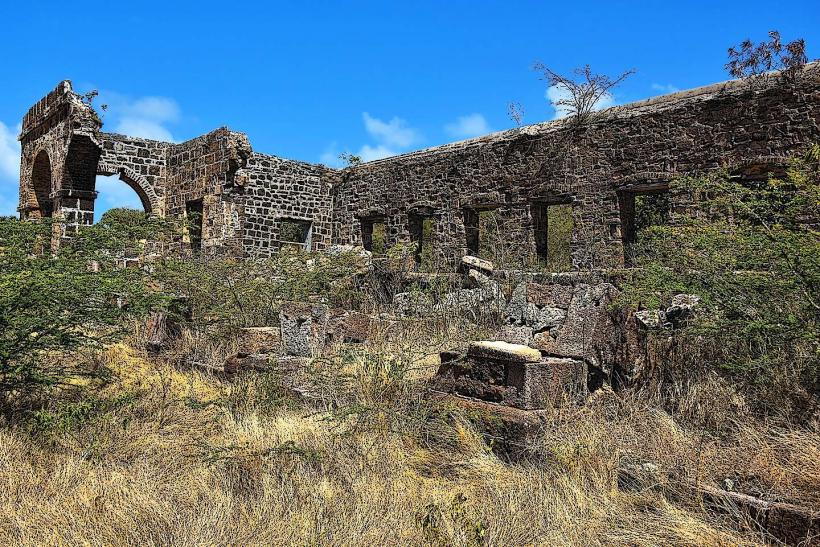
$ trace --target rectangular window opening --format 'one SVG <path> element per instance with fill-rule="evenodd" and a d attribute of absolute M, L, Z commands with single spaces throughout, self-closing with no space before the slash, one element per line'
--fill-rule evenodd
<path fill-rule="evenodd" d="M 671 210 L 669 193 L 666 187 L 643 190 L 622 191 L 619 195 L 619 203 L 621 222 L 621 235 L 624 248 L 624 262 L 626 266 L 631 266 L 634 262 L 636 254 L 641 252 L 639 245 L 641 236 L 646 230 L 654 226 L 663 226 L 669 223 Z"/>
<path fill-rule="evenodd" d="M 572 270 L 572 253 L 571 244 L 574 227 L 574 221 L 572 213 L 572 203 L 534 203 L 531 208 L 536 251 L 539 261 L 545 264 L 547 269 L 555 272 Z"/>
<path fill-rule="evenodd" d="M 465 231 L 467 254 L 473 256 L 478 256 L 480 247 L 479 241 L 479 217 L 478 212 L 472 209 L 463 209 L 463 219 Z"/>
<path fill-rule="evenodd" d="M 468 208 L 463 210 L 463 218 L 465 231 L 467 254 L 492 261 L 498 259 L 502 241 L 499 217 L 497 210 L 493 208 L 481 209 Z"/>
<path fill-rule="evenodd" d="M 188 238 L 191 250 L 194 255 L 200 254 L 202 247 L 203 206 L 203 202 L 201 199 L 186 202 L 186 214 Z"/>
<path fill-rule="evenodd" d="M 427 271 L 431 270 L 433 266 L 433 250 L 432 241 L 435 229 L 435 219 L 431 216 L 427 215 L 411 214 L 409 218 L 409 228 L 411 240 L 416 243 L 414 256 L 416 262 L 422 270 Z"/>
<path fill-rule="evenodd" d="M 373 253 L 373 255 L 385 255 L 387 248 L 386 235 L 386 223 L 384 217 L 374 217 L 361 219 L 361 231 L 362 245 L 364 249 Z"/>
<path fill-rule="evenodd" d="M 305 250 L 309 250 L 311 242 L 312 222 L 305 220 L 282 218 L 278 219 L 278 237 L 276 241 L 278 248 L 292 248 Z"/>

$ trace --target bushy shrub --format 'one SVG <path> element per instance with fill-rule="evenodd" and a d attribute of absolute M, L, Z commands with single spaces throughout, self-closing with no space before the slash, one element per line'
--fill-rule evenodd
<path fill-rule="evenodd" d="M 140 245 L 139 238 L 155 231 L 154 221 L 143 219 L 111 216 L 104 222 L 81 231 L 77 239 L 52 250 L 51 243 L 53 224 L 47 221 L 33 222 L 0 217 L 0 406 L 7 404 L 10 398 L 23 392 L 30 394 L 32 389 L 68 381 L 71 376 L 84 374 L 83 370 L 70 370 L 61 358 L 81 348 L 98 345 L 123 333 L 125 316 L 140 315 L 152 307 L 160 305 L 161 296 L 150 292 L 149 273 L 141 269 L 124 268 L 119 260 L 121 250 Z"/>
<path fill-rule="evenodd" d="M 818 231 L 820 196 L 820 147 L 814 145 L 804 158 L 793 159 L 784 177 L 752 182 L 723 173 L 716 176 L 681 179 L 672 184 L 671 192 L 683 194 L 696 205 L 689 210 L 674 212 L 672 224 L 647 228 L 637 243 L 634 273 L 625 288 L 622 303 L 652 307 L 665 306 L 676 292 L 700 295 L 702 312 L 675 336 L 690 350 L 679 356 L 690 368 L 717 369 L 745 387 L 755 388 L 755 398 L 766 410 L 783 410 L 781 402 L 799 399 L 801 394 L 816 397 L 820 385 L 820 235 Z"/>

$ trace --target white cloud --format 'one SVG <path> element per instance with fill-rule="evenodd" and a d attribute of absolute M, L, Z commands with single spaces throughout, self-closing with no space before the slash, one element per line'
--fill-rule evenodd
<path fill-rule="evenodd" d="M 20 147 L 17 137 L 21 129 L 19 124 L 14 130 L 0 121 L 0 216 L 13 215 L 17 214 L 19 182 L 20 154 Z"/>
<path fill-rule="evenodd" d="M 95 106 L 106 104 L 108 108 L 103 114 L 105 123 L 104 130 L 136 137 L 171 142 L 175 142 L 172 132 L 167 126 L 181 120 L 181 109 L 176 101 L 168 97 L 152 96 L 139 97 L 135 99 L 115 92 L 101 91 L 95 102 Z"/>
<path fill-rule="evenodd" d="M 17 135 L 20 131 L 20 126 L 14 131 L 0 121 L 0 177 L 17 179 L 19 177 L 20 155 L 20 146 L 17 140 Z"/>
<path fill-rule="evenodd" d="M 402 152 L 390 148 L 384 145 L 371 146 L 369 145 L 364 145 L 359 151 L 357 155 L 365 162 L 395 156 Z"/>
<path fill-rule="evenodd" d="M 446 124 L 444 128 L 447 134 L 454 138 L 462 138 L 464 139 L 484 135 L 493 132 L 487 121 L 482 114 L 476 113 L 459 117 L 456 121 Z"/>
<path fill-rule="evenodd" d="M 164 97 L 154 97 L 151 96 L 138 99 L 125 105 L 123 109 L 125 115 L 129 117 L 133 117 L 151 120 L 158 122 L 175 122 L 179 120 L 180 116 L 180 109 L 178 105 L 174 100 Z"/>
<path fill-rule="evenodd" d="M 420 134 L 415 129 L 408 127 L 406 121 L 398 117 L 394 117 L 388 122 L 375 118 L 364 112 L 363 117 L 366 131 L 381 145 L 402 148 L 406 148 L 421 140 Z"/>
<path fill-rule="evenodd" d="M 666 84 L 652 83 L 650 88 L 654 91 L 660 92 L 662 94 L 667 94 L 674 93 L 679 91 L 681 89 L 671 84 Z"/>
<path fill-rule="evenodd" d="M 335 141 L 330 144 L 320 156 L 320 163 L 330 167 L 340 167 L 344 165 L 339 157 L 340 151 L 337 142 Z"/>
<path fill-rule="evenodd" d="M 360 157 L 363 162 L 371 161 L 401 154 L 412 146 L 421 142 L 423 138 L 418 130 L 409 126 L 405 120 L 395 117 L 386 122 L 369 114 L 365 111 L 362 116 L 366 131 L 375 143 L 364 144 L 354 155 Z M 338 157 L 341 151 L 337 142 L 333 141 L 320 156 L 321 163 L 333 167 L 344 167 L 344 162 Z"/>
<path fill-rule="evenodd" d="M 559 101 L 570 99 L 571 95 L 567 89 L 561 86 L 548 86 L 545 96 L 552 105 L 555 112 L 554 119 L 560 119 L 566 117 L 571 114 L 570 109 L 567 105 L 559 104 Z M 592 110 L 597 111 L 616 105 L 614 98 L 611 94 L 606 93 L 593 105 Z"/>
<path fill-rule="evenodd" d="M 146 119 L 132 118 L 122 118 L 115 127 L 114 132 L 134 137 L 170 142 L 174 142 L 174 138 L 170 131 L 160 123 Z"/>

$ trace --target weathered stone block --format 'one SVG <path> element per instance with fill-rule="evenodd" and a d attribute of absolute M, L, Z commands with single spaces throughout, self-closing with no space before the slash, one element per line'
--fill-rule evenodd
<path fill-rule="evenodd" d="M 565 321 L 558 329 L 553 351 L 545 350 L 555 355 L 578 358 L 608 374 L 611 370 L 615 359 L 617 340 L 617 328 L 616 321 L 609 307 L 619 291 L 610 283 L 593 284 L 577 284 Z M 545 336 L 541 338 L 542 342 L 548 342 Z"/>
<path fill-rule="evenodd" d="M 331 312 L 331 316 L 329 330 L 332 335 L 333 340 L 337 341 L 359 343 L 367 341 L 378 328 L 382 320 L 360 312 L 340 309 L 336 309 Z"/>
<path fill-rule="evenodd" d="M 237 334 L 238 352 L 247 354 L 262 353 L 277 353 L 281 346 L 281 333 L 279 327 L 245 327 L 238 330 Z"/>
<path fill-rule="evenodd" d="M 564 358 L 542 357 L 540 352 L 526 346 L 497 341 L 471 342 L 466 355 L 449 352 L 441 353 L 442 363 L 436 376 L 431 383 L 438 390 L 525 409 L 540 409 L 581 400 L 587 393 L 587 367 L 582 360 Z"/>
<path fill-rule="evenodd" d="M 472 268 L 491 274 L 494 270 L 494 266 L 492 262 L 487 260 L 482 259 L 471 255 L 467 255 L 462 258 L 462 264 L 468 268 Z"/>
<path fill-rule="evenodd" d="M 493 336 L 494 339 L 514 344 L 530 345 L 533 340 L 533 329 L 527 326 L 505 325 Z"/>
<path fill-rule="evenodd" d="M 518 363 L 529 362 L 537 362 L 541 359 L 541 355 L 538 350 L 522 345 L 509 343 L 501 341 L 478 341 L 469 343 L 467 355 L 472 358 L 479 359 L 501 360 L 507 362 L 514 362 Z"/>
<path fill-rule="evenodd" d="M 296 302 L 284 303 L 280 312 L 280 325 L 283 353 L 287 355 L 306 357 L 316 356 L 326 345 L 328 333 L 328 309 L 327 305 Z"/>
<path fill-rule="evenodd" d="M 516 389 L 518 400 L 516 406 L 526 409 L 537 409 L 552 406 L 560 406 L 565 403 L 582 401 L 588 393 L 587 386 L 587 368 L 585 363 L 578 359 L 547 357 L 538 362 L 532 363 L 517 363 L 509 367 L 507 383 Z"/>
<path fill-rule="evenodd" d="M 574 290 L 573 285 L 555 284 L 542 284 L 529 282 L 531 283 L 526 283 L 526 294 L 527 302 L 535 305 L 539 307 L 561 308 L 567 309 L 571 302 Z"/>

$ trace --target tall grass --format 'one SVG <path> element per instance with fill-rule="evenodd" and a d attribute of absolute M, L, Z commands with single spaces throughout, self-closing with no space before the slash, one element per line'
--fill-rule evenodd
<path fill-rule="evenodd" d="M 124 346 L 115 346 L 102 357 L 112 373 L 107 384 L 96 388 L 98 401 L 131 394 L 116 405 L 97 404 L 73 422 L 59 419 L 64 407 L 51 407 L 55 419 L 36 428 L 10 427 L 0 428 L 0 536 L 5 544 L 162 544 L 223 545 L 232 544 L 548 545 L 733 545 L 762 543 L 766 538 L 706 512 L 682 485 L 697 481 L 717 483 L 731 473 L 754 477 L 761 488 L 816 505 L 820 482 L 820 445 L 815 434 L 772 429 L 750 420 L 718 437 L 686 425 L 687 415 L 671 416 L 643 397 L 600 392 L 586 407 L 550 416 L 532 442 L 532 458 L 516 463 L 499 460 L 469 416 L 447 407 L 437 407 L 419 395 L 434 365 L 399 340 L 345 354 L 341 349 L 318 366 L 341 383 L 334 400 L 298 401 L 277 388 L 275 377 L 249 376 L 229 385 L 195 371 L 183 371 L 143 359 Z M 626 458 L 656 462 L 662 487 L 629 494 L 617 489 L 617 465 Z M 690 407 L 697 408 L 699 393 L 693 387 Z"/>

